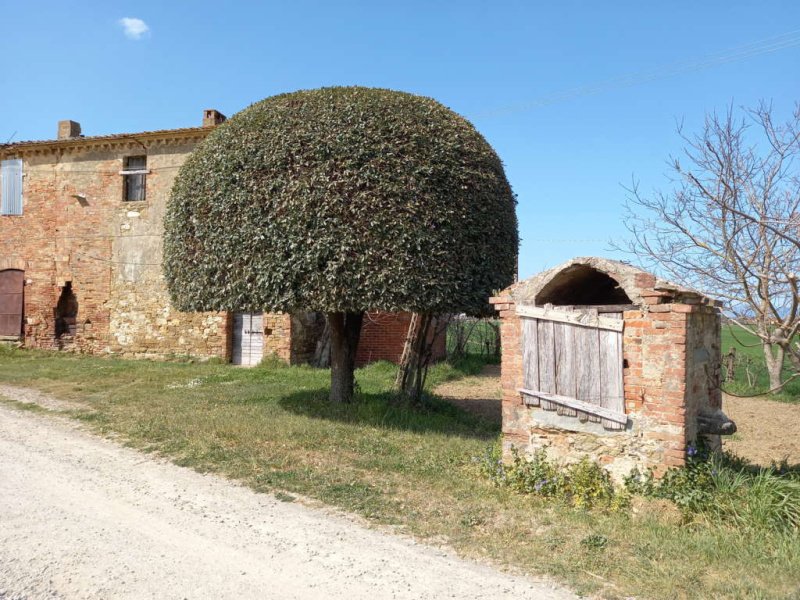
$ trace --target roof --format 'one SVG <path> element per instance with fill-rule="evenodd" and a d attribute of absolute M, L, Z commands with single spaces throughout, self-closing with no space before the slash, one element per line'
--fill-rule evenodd
<path fill-rule="evenodd" d="M 619 261 L 597 257 L 576 257 L 558 266 L 512 285 L 503 292 L 501 296 L 509 295 L 519 304 L 539 305 L 542 295 L 552 293 L 554 289 L 580 285 L 580 273 L 587 272 L 587 267 L 606 275 L 616 282 L 617 288 L 623 291 L 633 304 L 641 305 L 645 304 L 644 297 L 661 296 L 664 302 L 684 302 L 688 300 L 694 303 L 700 302 L 706 304 L 720 305 L 719 302 L 708 297 L 697 291 L 659 278 L 653 274 L 638 267 Z"/>
<path fill-rule="evenodd" d="M 97 145 L 105 145 L 135 141 L 144 141 L 151 140 L 158 141 L 188 139 L 204 137 L 215 128 L 211 127 L 196 127 L 158 130 L 130 133 L 123 133 L 95 136 L 81 136 L 62 139 L 21 141 L 4 144 L 0 144 L 0 155 L 4 154 L 28 151 L 68 148 Z"/>

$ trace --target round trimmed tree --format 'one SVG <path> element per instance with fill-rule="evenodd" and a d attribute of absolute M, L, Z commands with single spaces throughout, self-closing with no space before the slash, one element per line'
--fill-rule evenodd
<path fill-rule="evenodd" d="M 347 402 L 352 398 L 355 355 L 364 311 L 373 310 L 442 313 L 483 311 L 492 292 L 511 283 L 515 275 L 518 240 L 515 200 L 497 154 L 468 121 L 430 98 L 389 90 L 358 87 L 335 87 L 278 95 L 255 103 L 215 129 L 189 157 L 177 175 L 165 217 L 164 270 L 173 305 L 183 311 L 320 311 L 327 314 L 331 333 L 331 401 Z"/>

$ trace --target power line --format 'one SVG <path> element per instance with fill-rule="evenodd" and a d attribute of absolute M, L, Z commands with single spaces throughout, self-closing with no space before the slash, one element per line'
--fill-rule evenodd
<path fill-rule="evenodd" d="M 687 73 L 703 70 L 720 65 L 744 60 L 765 54 L 769 54 L 789 48 L 800 46 L 800 30 L 794 30 L 789 32 L 737 47 L 699 59 L 677 62 L 661 66 L 649 71 L 645 71 L 619 76 L 591 84 L 576 87 L 544 96 L 531 102 L 475 114 L 474 118 L 488 118 L 530 111 L 576 98 L 597 94 L 619 88 L 626 88 Z"/>

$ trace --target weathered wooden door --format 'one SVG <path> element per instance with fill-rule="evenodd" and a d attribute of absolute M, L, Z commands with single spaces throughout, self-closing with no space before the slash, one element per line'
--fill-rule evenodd
<path fill-rule="evenodd" d="M 585 309 L 575 310 L 569 307 L 536 307 L 518 306 L 517 311 L 522 323 L 523 370 L 524 384 L 521 390 L 527 404 L 541 407 L 546 410 L 556 410 L 559 414 L 602 423 L 608 429 L 623 429 L 627 421 L 624 405 L 622 339 L 623 324 L 621 311 L 598 314 L 597 310 Z"/>
<path fill-rule="evenodd" d="M 232 362 L 239 365 L 252 366 L 259 364 L 263 358 L 264 341 L 263 318 L 262 313 L 235 313 L 233 320 Z"/>
<path fill-rule="evenodd" d="M 24 272 L 20 270 L 2 270 L 0 274 L 0 336 L 6 336 L 17 337 L 22 335 L 23 301 L 24 279 Z"/>

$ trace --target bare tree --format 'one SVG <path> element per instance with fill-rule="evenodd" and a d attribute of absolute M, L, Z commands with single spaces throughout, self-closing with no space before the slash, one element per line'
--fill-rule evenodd
<path fill-rule="evenodd" d="M 784 123 L 775 123 L 771 105 L 762 103 L 756 109 L 744 111 L 739 117 L 731 106 L 723 115 L 707 115 L 702 131 L 696 135 L 686 135 L 680 126 L 678 131 L 685 144 L 683 156 L 669 161 L 674 189 L 647 196 L 641 194 L 636 183 L 630 188 L 625 221 L 633 236 L 626 249 L 675 280 L 723 300 L 726 312 L 733 322 L 757 337 L 763 349 L 772 390 L 778 390 L 785 381 L 782 376 L 785 357 L 800 372 L 800 347 L 796 341 L 800 323 L 800 298 L 797 278 L 800 259 L 800 170 L 796 161 L 800 152 L 800 105 L 796 106 L 790 119 Z"/>

